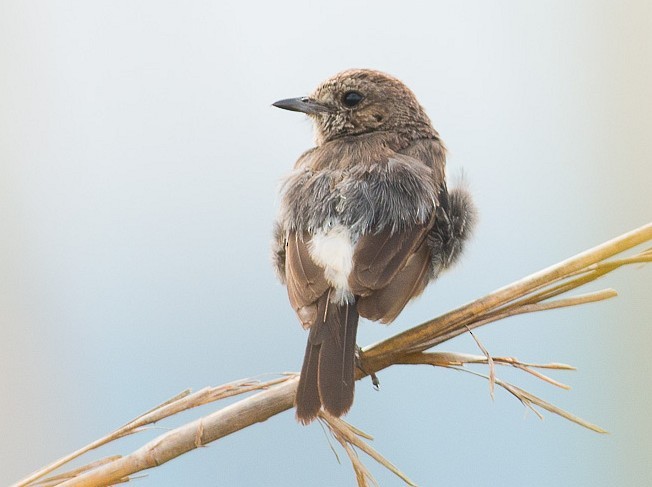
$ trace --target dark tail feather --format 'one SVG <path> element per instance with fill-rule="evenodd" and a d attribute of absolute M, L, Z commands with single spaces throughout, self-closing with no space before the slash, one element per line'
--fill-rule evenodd
<path fill-rule="evenodd" d="M 338 417 L 346 413 L 352 405 L 354 392 L 355 351 L 358 314 L 354 303 L 340 304 L 328 303 L 328 292 L 318 300 L 318 318 L 310 330 L 296 398 L 296 413 L 298 420 L 305 424 L 315 419 L 321 406 L 331 414 Z"/>
<path fill-rule="evenodd" d="M 342 416 L 349 410 L 353 402 L 354 386 L 356 334 L 358 323 L 358 314 L 354 303 L 347 303 L 341 305 L 329 304 L 326 319 L 328 330 L 325 334 L 320 353 L 318 379 L 320 396 L 324 409 L 336 417 Z"/>
<path fill-rule="evenodd" d="M 315 345 L 311 343 L 312 331 L 317 325 L 317 322 L 312 326 L 311 331 L 307 344 L 297 392 L 295 400 L 296 404 L 296 416 L 299 421 L 306 424 L 312 421 L 317 415 L 321 407 L 321 402 L 318 390 L 318 375 L 319 359 L 321 344 Z"/>

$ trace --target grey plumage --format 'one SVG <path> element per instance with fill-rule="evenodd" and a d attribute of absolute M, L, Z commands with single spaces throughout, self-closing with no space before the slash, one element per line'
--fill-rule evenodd
<path fill-rule="evenodd" d="M 464 243 L 470 236 L 475 224 L 477 216 L 470 194 L 466 188 L 458 187 L 447 192 L 443 191 L 440 200 L 440 204 L 437 208 L 435 222 L 428 235 L 428 244 L 431 250 L 432 263 L 431 268 L 431 279 L 438 277 L 439 273 L 454 264 L 462 254 Z"/>
<path fill-rule="evenodd" d="M 283 228 L 291 231 L 312 232 L 329 224 L 340 223 L 350 228 L 355 235 L 379 231 L 390 225 L 392 231 L 399 231 L 427 220 L 433 208 L 437 206 L 437 190 L 430 169 L 423 164 L 414 164 L 415 159 L 385 146 L 386 140 L 377 134 L 366 134 L 325 144 L 317 151 L 310 151 L 302 156 L 297 167 L 285 180 L 282 187 L 282 207 L 279 219 Z M 359 153 L 351 153 L 350 147 L 358 149 Z"/>
<path fill-rule="evenodd" d="M 275 227 L 273 248 L 274 264 L 281 282 L 287 285 L 289 299 L 303 326 L 310 329 L 297 397 L 297 418 L 305 424 L 315 418 L 321 406 L 338 417 L 348 411 L 353 401 L 355 335 L 359 316 L 386 323 L 393 321 L 410 299 L 419 295 L 428 283 L 458 259 L 475 221 L 475 212 L 470 195 L 463 189 L 448 191 L 445 179 L 445 148 L 429 119 L 410 90 L 393 77 L 372 70 L 351 70 L 339 74 L 323 83 L 310 97 L 282 100 L 276 106 L 309 114 L 315 123 L 317 146 L 304 153 L 282 184 L 280 213 Z"/>

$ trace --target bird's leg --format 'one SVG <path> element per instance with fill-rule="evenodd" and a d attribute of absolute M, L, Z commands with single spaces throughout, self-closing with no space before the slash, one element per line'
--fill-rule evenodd
<path fill-rule="evenodd" d="M 380 383 L 378 378 L 376 374 L 372 372 L 372 373 L 367 372 L 362 366 L 362 350 L 357 344 L 356 346 L 355 361 L 356 367 L 371 378 L 372 384 L 375 390 L 379 390 Z"/>

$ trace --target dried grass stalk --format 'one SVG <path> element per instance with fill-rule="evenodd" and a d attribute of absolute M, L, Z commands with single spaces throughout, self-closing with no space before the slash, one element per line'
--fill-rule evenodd
<path fill-rule="evenodd" d="M 504 388 L 539 415 L 535 405 L 597 432 L 604 430 L 496 377 L 493 372 L 487 376 L 462 368 L 465 364 L 480 363 L 509 366 L 516 367 L 556 386 L 567 387 L 534 369 L 568 370 L 573 368 L 563 364 L 530 364 L 507 357 L 493 357 L 480 345 L 483 355 L 425 351 L 454 337 L 488 323 L 515 315 L 593 302 L 614 297 L 615 291 L 607 290 L 551 301 L 545 301 L 596 279 L 622 266 L 652 261 L 652 248 L 634 255 L 606 261 L 611 257 L 652 240 L 652 223 L 650 223 L 495 291 L 483 297 L 363 350 L 361 367 L 357 379 L 395 364 L 426 364 L 457 369 L 487 378 L 492 383 Z M 187 452 L 292 408 L 298 380 L 297 374 L 287 374 L 279 378 L 265 382 L 247 380 L 202 390 L 192 394 L 187 390 L 137 418 L 110 434 L 32 474 L 11 487 L 44 486 L 103 486 L 127 481 L 134 474 L 155 467 Z M 126 456 L 110 457 L 78 469 L 44 479 L 51 472 L 80 455 L 123 436 L 137 432 L 146 426 L 181 411 L 237 394 L 259 392 L 215 412 L 167 432 Z M 366 453 L 399 476 L 409 485 L 413 485 L 408 479 L 363 440 L 369 438 L 340 419 L 322 415 L 321 419 L 326 423 L 351 460 L 359 486 L 366 486 L 375 482 L 366 467 L 360 462 L 354 447 Z"/>

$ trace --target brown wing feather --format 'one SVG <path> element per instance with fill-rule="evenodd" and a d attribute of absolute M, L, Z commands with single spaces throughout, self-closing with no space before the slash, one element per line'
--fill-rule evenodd
<path fill-rule="evenodd" d="M 404 267 L 397 272 L 391 281 L 384 287 L 366 296 L 360 297 L 357 302 L 358 313 L 362 316 L 371 320 L 389 323 L 393 321 L 411 299 L 421 294 L 428 283 L 429 278 L 430 254 L 426 241 L 422 241 L 420 247 L 407 260 Z"/>
<path fill-rule="evenodd" d="M 289 299 L 304 327 L 310 327 L 314 322 L 317 310 L 316 302 L 327 290 L 329 286 L 324 276 L 324 269 L 313 262 L 309 254 L 308 245 L 310 240 L 308 234 L 301 237 L 295 232 L 291 232 L 288 237 L 288 244 L 286 252 L 286 267 L 287 287 Z"/>
<path fill-rule="evenodd" d="M 354 294 L 361 296 L 369 295 L 375 290 L 381 289 L 388 285 L 395 276 L 405 265 L 408 259 L 421 245 L 425 240 L 429 230 L 434 225 L 436 212 L 434 210 L 431 217 L 427 223 L 415 226 L 405 231 L 399 232 L 392 232 L 390 228 L 386 228 L 379 232 L 361 236 L 356 245 L 353 258 L 354 262 L 353 269 L 349 277 L 349 284 Z"/>

